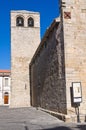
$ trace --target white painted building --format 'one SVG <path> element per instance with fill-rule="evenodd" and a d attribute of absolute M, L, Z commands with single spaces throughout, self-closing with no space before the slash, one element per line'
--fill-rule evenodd
<path fill-rule="evenodd" d="M 5 106 L 9 105 L 10 101 L 10 97 L 9 99 L 10 95 L 10 70 L 0 70 L 0 105 L 2 106 L 7 105 Z"/>

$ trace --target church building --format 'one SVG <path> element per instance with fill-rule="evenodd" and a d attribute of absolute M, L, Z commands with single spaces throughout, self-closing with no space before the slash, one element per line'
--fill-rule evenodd
<path fill-rule="evenodd" d="M 69 117 L 72 121 L 81 120 L 85 121 L 86 119 L 86 66 L 86 0 L 61 0 L 60 3 L 60 14 L 61 14 L 60 18 L 56 18 L 50 26 L 46 31 L 44 36 L 40 44 L 31 61 L 30 66 L 30 71 L 31 77 L 30 75 L 31 89 L 31 103 L 32 105 L 37 107 L 41 107 L 50 111 L 53 111 L 59 113 L 59 117 L 61 114 L 64 118 Z M 80 115 L 80 120 L 79 118 Z"/>
<path fill-rule="evenodd" d="M 40 14 L 37 12 L 32 12 L 23 10 L 17 11 L 11 11 L 11 86 L 10 103 L 10 107 L 26 107 L 33 106 L 38 107 L 59 113 L 61 115 L 68 115 L 71 121 L 76 121 L 76 117 L 80 116 L 84 121 L 86 117 L 86 0 L 60 0 L 60 17 L 55 19 L 50 26 L 46 31 L 44 36 L 40 43 Z"/>

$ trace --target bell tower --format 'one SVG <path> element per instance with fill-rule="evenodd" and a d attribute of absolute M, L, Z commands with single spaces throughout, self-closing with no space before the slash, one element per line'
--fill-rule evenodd
<path fill-rule="evenodd" d="M 67 113 L 69 113 L 76 110 L 72 107 L 71 106 L 71 96 L 70 89 L 72 86 L 72 82 L 77 83 L 77 82 L 81 83 L 82 89 L 82 103 L 80 105 L 80 112 L 82 113 L 86 113 L 86 109 L 85 111 L 86 105 L 86 0 L 61 0 L 61 22 L 63 27 L 63 31 L 64 47 L 65 65 L 65 72 L 66 88 L 66 92 L 67 98 L 66 96 L 67 104 Z"/>
<path fill-rule="evenodd" d="M 26 107 L 30 106 L 30 89 L 29 72 L 29 64 L 33 55 L 35 52 L 40 42 L 40 14 L 38 12 L 20 11 L 11 11 L 11 84 L 10 107 Z"/>

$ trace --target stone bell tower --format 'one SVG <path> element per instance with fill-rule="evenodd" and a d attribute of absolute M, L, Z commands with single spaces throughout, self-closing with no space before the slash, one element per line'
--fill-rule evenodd
<path fill-rule="evenodd" d="M 63 28 L 64 47 L 65 61 L 65 72 L 66 88 L 66 92 L 67 98 L 66 96 L 67 104 L 67 113 L 75 112 L 75 110 L 72 106 L 71 108 L 71 99 L 70 88 L 72 87 L 72 83 L 81 83 L 82 89 L 82 103 L 80 105 L 80 113 L 85 114 L 86 114 L 86 0 L 61 0 L 61 20 Z"/>
<path fill-rule="evenodd" d="M 40 42 L 40 16 L 38 12 L 20 11 L 11 11 L 11 92 L 10 99 L 11 97 L 10 103 L 10 107 L 26 107 L 30 106 L 30 89 L 29 72 L 29 64 L 33 55 L 37 48 Z"/>

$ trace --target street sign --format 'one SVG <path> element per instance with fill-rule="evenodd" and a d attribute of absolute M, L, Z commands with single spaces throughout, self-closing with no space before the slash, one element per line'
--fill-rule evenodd
<path fill-rule="evenodd" d="M 73 91 L 73 103 L 81 103 L 82 101 L 82 95 L 81 82 L 74 82 L 72 83 Z"/>

